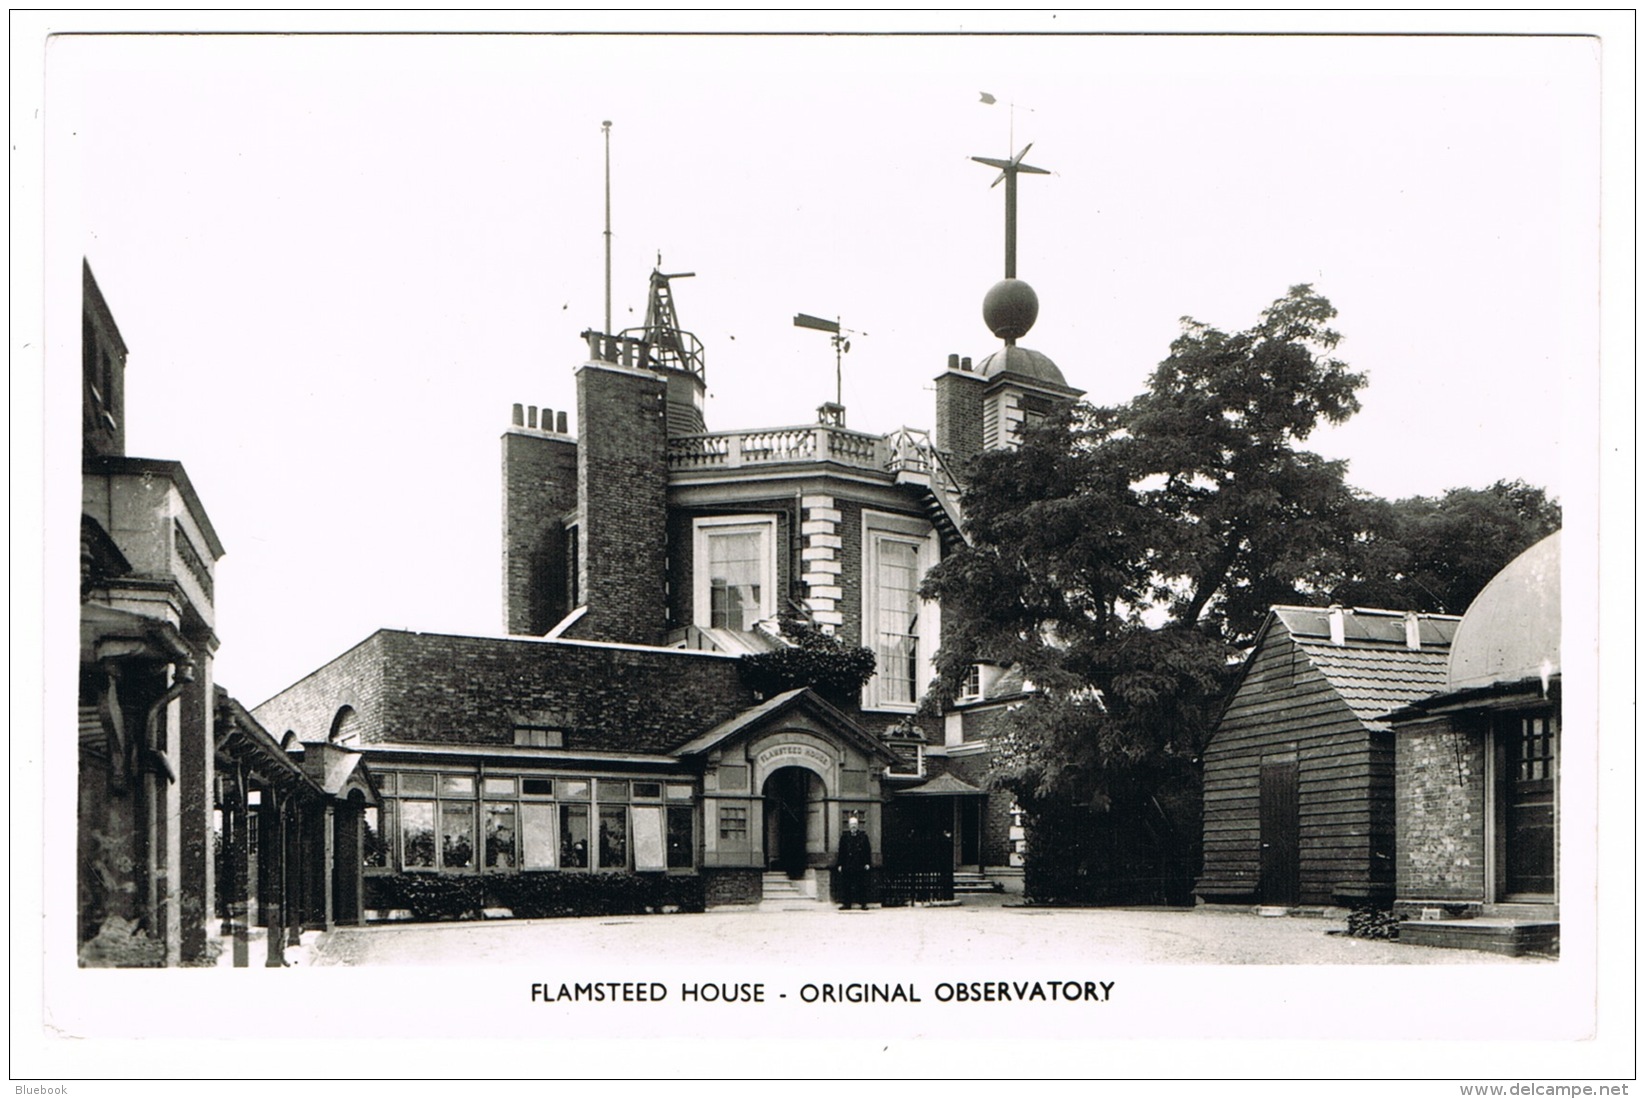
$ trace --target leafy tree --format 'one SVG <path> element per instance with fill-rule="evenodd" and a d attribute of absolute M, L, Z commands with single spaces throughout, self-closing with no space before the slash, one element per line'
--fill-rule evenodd
<path fill-rule="evenodd" d="M 1306 600 L 1340 578 L 1356 559 L 1366 508 L 1344 481 L 1345 466 L 1297 448 L 1320 422 L 1340 422 L 1356 411 L 1363 378 L 1331 355 L 1340 337 L 1327 326 L 1335 310 L 1308 286 L 1298 286 L 1263 312 L 1257 326 L 1231 335 L 1189 319 L 1142 395 L 1118 409 L 1077 405 L 1028 432 L 1018 448 L 983 453 L 971 465 L 965 502 L 970 546 L 948 557 L 928 577 L 925 594 L 944 600 L 945 634 L 939 665 L 943 689 L 951 693 L 970 664 L 982 658 L 1018 663 L 1040 692 L 1012 715 L 997 743 L 994 782 L 1013 793 L 1042 836 L 1055 834 L 1061 858 L 1030 861 L 1029 892 L 1042 898 L 1179 899 L 1197 858 L 1198 757 L 1226 682 L 1231 648 L 1251 638 L 1271 602 Z M 1077 832 L 1092 842 L 1062 842 Z"/>
<path fill-rule="evenodd" d="M 1334 598 L 1343 604 L 1462 614 L 1486 584 L 1515 557 L 1562 526 L 1561 507 L 1541 489 L 1516 480 L 1500 481 L 1484 489 L 1452 488 L 1439 497 L 1412 497 L 1395 502 L 1373 501 L 1367 504 L 1366 532 L 1354 573 L 1334 588 Z"/>

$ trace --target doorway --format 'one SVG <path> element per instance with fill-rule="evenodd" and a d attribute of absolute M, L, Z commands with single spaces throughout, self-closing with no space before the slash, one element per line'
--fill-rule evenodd
<path fill-rule="evenodd" d="M 773 771 L 763 786 L 767 870 L 784 872 L 792 879 L 803 879 L 811 850 L 822 853 L 822 783 L 820 777 L 804 767 L 790 766 Z"/>
<path fill-rule="evenodd" d="M 1294 758 L 1263 761 L 1261 766 L 1259 796 L 1259 902 L 1266 905 L 1295 905 L 1300 901 L 1299 814 L 1298 761 Z"/>
<path fill-rule="evenodd" d="M 1552 898 L 1556 893 L 1556 798 L 1558 723 L 1552 715 L 1520 715 L 1506 719 L 1506 765 L 1502 767 L 1502 794 L 1505 807 L 1505 850 L 1503 890 L 1508 900 Z"/>

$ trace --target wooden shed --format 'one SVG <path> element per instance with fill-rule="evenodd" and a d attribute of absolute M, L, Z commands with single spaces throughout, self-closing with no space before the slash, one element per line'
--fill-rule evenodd
<path fill-rule="evenodd" d="M 1206 902 L 1322 906 L 1391 901 L 1395 882 L 1394 747 L 1385 714 L 1443 687 L 1449 649 L 1459 618 L 1372 609 L 1273 607 L 1254 644 L 1204 754 L 1203 867 L 1195 892 Z"/>

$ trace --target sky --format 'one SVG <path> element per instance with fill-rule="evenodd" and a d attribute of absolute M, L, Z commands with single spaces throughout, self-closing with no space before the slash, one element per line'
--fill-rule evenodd
<path fill-rule="evenodd" d="M 854 334 L 842 381 L 848 426 L 875 433 L 934 424 L 932 381 L 951 352 L 980 359 L 998 346 L 979 316 L 983 294 L 1002 274 L 1003 187 L 972 156 L 1002 157 L 1033 144 L 1026 160 L 1053 173 L 1021 180 L 1018 273 L 1038 290 L 1041 319 L 1021 343 L 1045 353 L 1096 403 L 1120 402 L 1141 391 L 1187 315 L 1229 331 L 1247 327 L 1294 283 L 1311 283 L 1338 307 L 1339 356 L 1369 377 L 1358 416 L 1307 440 L 1367 492 L 1395 498 L 1520 477 L 1568 501 L 1592 489 L 1598 341 L 1599 52 L 1591 38 L 255 36 L 55 37 L 45 57 L 46 434 L 49 499 L 73 519 L 79 259 L 89 261 L 127 343 L 128 453 L 182 461 L 227 551 L 218 569 L 218 682 L 252 706 L 384 627 L 479 635 L 502 631 L 500 440 L 514 403 L 572 410 L 583 329 L 604 327 L 604 120 L 609 120 L 613 328 L 641 323 L 650 269 L 695 273 L 673 284 L 680 321 L 705 343 L 710 430 L 808 423 L 835 387 L 828 337 L 791 324 L 797 311 L 838 319 Z"/>

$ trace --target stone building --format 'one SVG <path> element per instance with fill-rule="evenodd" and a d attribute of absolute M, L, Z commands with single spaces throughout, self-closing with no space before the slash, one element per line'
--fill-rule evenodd
<path fill-rule="evenodd" d="M 1556 949 L 1558 940 L 1561 677 L 1560 533 L 1554 533 L 1510 562 L 1478 595 L 1458 625 L 1443 683 L 1437 691 L 1393 712 L 1397 867 L 1395 908 L 1403 917 L 1400 941 L 1481 948 L 1509 954 Z"/>

